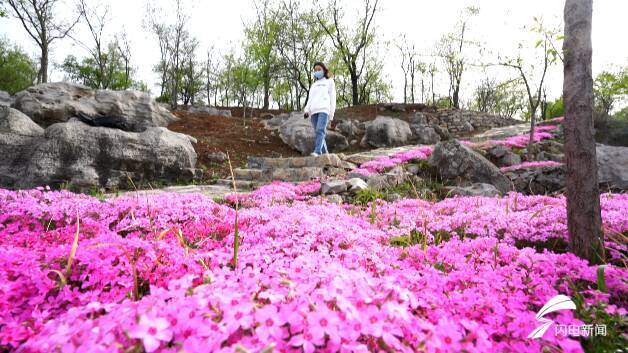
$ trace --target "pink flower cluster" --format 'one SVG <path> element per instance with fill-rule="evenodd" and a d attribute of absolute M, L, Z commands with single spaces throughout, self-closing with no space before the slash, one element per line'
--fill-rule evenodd
<path fill-rule="evenodd" d="M 552 167 L 559 166 L 563 165 L 563 163 L 552 161 L 534 161 L 530 162 L 525 162 L 518 164 L 510 166 L 508 166 L 500 168 L 501 172 L 506 172 L 520 169 L 525 168 L 533 168 Z"/>
<path fill-rule="evenodd" d="M 586 305 L 602 300 L 613 315 L 625 315 L 628 290 L 625 280 L 628 270 L 609 265 L 606 271 L 608 294 L 595 290 L 596 269 L 574 256 L 515 247 L 513 239 L 537 240 L 566 237 L 564 198 L 511 194 L 503 198 L 454 198 L 435 203 L 413 199 L 366 208 L 326 203 L 322 198 L 303 196 L 317 187 L 314 183 L 291 187 L 279 184 L 247 194 L 247 208 L 240 209 L 238 226 L 241 242 L 236 270 L 229 266 L 233 253 L 235 210 L 200 195 L 162 194 L 143 197 L 122 197 L 106 201 L 66 192 L 0 190 L 0 350 L 22 352 L 257 352 L 273 349 L 280 352 L 463 352 L 538 352 L 550 345 L 567 352 L 583 352 L 578 340 L 548 332 L 541 341 L 526 338 L 538 325 L 534 314 L 550 298 L 559 293 L 573 295 L 570 283 L 579 282 L 587 298 Z M 628 195 L 607 194 L 602 197 L 604 229 L 620 232 L 628 231 Z M 427 244 L 402 248 L 389 246 L 391 237 L 406 235 L 415 229 L 431 237 Z M 581 324 L 571 311 L 563 311 L 552 319 L 563 324 Z M 455 237 L 436 245 L 433 238 L 438 231 L 470 235 L 462 239 Z M 78 245 L 69 273 L 65 271 L 77 229 Z"/>
<path fill-rule="evenodd" d="M 359 168 L 354 169 L 352 172 L 361 174 L 367 176 L 373 173 L 381 172 L 388 168 L 392 168 L 398 165 L 406 163 L 413 160 L 427 160 L 432 153 L 434 147 L 430 146 L 422 146 L 406 151 L 398 152 L 390 156 L 382 156 L 361 164 Z"/>
<path fill-rule="evenodd" d="M 261 206 L 271 205 L 277 202 L 282 202 L 290 200 L 301 200 L 305 198 L 309 195 L 318 192 L 321 186 L 320 181 L 313 181 L 301 182 L 296 184 L 287 182 L 277 181 L 258 187 L 254 192 L 238 193 L 229 194 L 224 198 L 228 201 L 234 203 L 238 202 L 244 206 L 250 206 L 254 205 Z"/>
<path fill-rule="evenodd" d="M 433 151 L 433 146 L 422 146 L 405 152 L 399 152 L 389 156 L 382 156 L 361 164 L 359 168 L 352 169 L 352 172 L 361 174 L 367 176 L 377 172 L 381 172 L 388 168 L 392 168 L 412 160 L 427 160 Z M 525 148 L 529 140 L 529 133 L 496 140 L 490 140 L 476 143 L 465 140 L 460 141 L 462 144 L 471 148 L 486 149 L 496 145 L 502 145 L 511 148 Z M 537 142 L 547 139 L 555 137 L 551 132 L 558 127 L 555 125 L 542 125 L 535 128 L 534 141 Z M 552 122 L 562 123 L 561 118 L 555 118 Z"/>
<path fill-rule="evenodd" d="M 474 144 L 475 147 L 478 148 L 485 149 L 495 145 L 501 145 L 512 148 L 523 148 L 527 147 L 529 140 L 530 135 L 528 133 L 514 136 L 503 139 L 497 140 L 490 140 Z M 540 142 L 540 141 L 553 138 L 554 136 L 551 132 L 558 127 L 555 125 L 544 125 L 540 126 L 535 126 L 535 132 L 533 138 L 534 142 Z"/>

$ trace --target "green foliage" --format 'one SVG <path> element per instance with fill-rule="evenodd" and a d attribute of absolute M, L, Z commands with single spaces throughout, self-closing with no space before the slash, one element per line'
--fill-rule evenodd
<path fill-rule="evenodd" d="M 0 90 L 6 91 L 10 94 L 14 94 L 32 85 L 37 76 L 37 67 L 33 60 L 23 51 L 17 46 L 12 44 L 6 39 L 0 37 Z"/>
<path fill-rule="evenodd" d="M 378 199 L 383 199 L 384 195 L 378 191 L 374 189 L 370 188 L 366 188 L 358 191 L 354 199 L 354 204 L 365 206 L 372 202 L 376 201 Z"/>
<path fill-rule="evenodd" d="M 79 61 L 74 55 L 68 55 L 60 67 L 66 74 L 68 79 L 93 88 L 102 89 L 123 90 L 137 87 L 147 89 L 146 84 L 133 81 L 131 76 L 132 72 L 126 65 L 116 46 L 113 43 L 109 45 L 108 50 L 101 56 L 102 67 L 91 57 L 86 57 Z"/>
<path fill-rule="evenodd" d="M 516 114 L 524 110 L 526 105 L 525 100 L 525 94 L 518 80 L 508 80 L 499 83 L 487 78 L 475 89 L 474 98 L 470 105 L 471 110 L 490 113 L 512 118 Z"/>
<path fill-rule="evenodd" d="M 591 305 L 586 304 L 584 294 L 573 285 L 574 289 L 573 301 L 576 305 L 576 316 L 586 324 L 593 325 L 603 325 L 606 329 L 606 335 L 594 335 L 581 339 L 580 341 L 585 351 L 591 353 L 619 352 L 623 352 L 628 345 L 628 339 L 625 333 L 628 329 L 628 320 L 622 315 L 615 313 L 609 313 L 607 308 L 608 304 L 601 302 L 597 302 Z"/>
<path fill-rule="evenodd" d="M 552 119 L 552 118 L 564 116 L 564 102 L 562 97 L 561 97 L 552 102 L 546 102 L 547 106 L 545 110 L 545 114 L 544 118 L 547 119 Z"/>
<path fill-rule="evenodd" d="M 600 112 L 605 116 L 609 115 L 614 106 L 617 102 L 628 98 L 628 67 L 624 67 L 616 72 L 603 71 L 594 79 L 594 91 L 596 110 Z"/>

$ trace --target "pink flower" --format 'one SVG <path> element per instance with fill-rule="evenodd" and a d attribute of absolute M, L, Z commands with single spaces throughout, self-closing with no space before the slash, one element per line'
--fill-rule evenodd
<path fill-rule="evenodd" d="M 284 333 L 282 326 L 286 322 L 285 318 L 281 317 L 276 306 L 272 304 L 268 304 L 261 308 L 258 308 L 255 313 L 255 320 L 259 325 L 256 329 L 256 333 L 263 342 L 276 339 L 278 340 L 283 339 Z"/>
<path fill-rule="evenodd" d="M 315 310 L 307 314 L 307 319 L 309 331 L 312 333 L 314 343 L 321 344 L 324 342 L 324 336 L 327 334 L 333 342 L 339 342 L 338 329 L 339 321 L 337 313 L 330 310 L 323 304 L 319 304 Z"/>
<path fill-rule="evenodd" d="M 128 333 L 130 337 L 140 339 L 142 340 L 146 351 L 150 353 L 158 349 L 162 341 L 167 342 L 171 340 L 173 335 L 172 331 L 171 331 L 169 322 L 164 318 L 159 318 L 152 315 L 147 315 L 145 314 L 140 316 L 139 324 L 130 329 Z"/>

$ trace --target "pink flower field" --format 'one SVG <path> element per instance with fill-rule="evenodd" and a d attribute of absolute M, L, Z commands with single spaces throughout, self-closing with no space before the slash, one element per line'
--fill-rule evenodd
<path fill-rule="evenodd" d="M 236 212 L 231 204 L 217 203 L 201 195 L 164 194 L 138 197 L 121 197 L 106 201 L 84 195 L 41 189 L 22 191 L 0 190 L 0 350 L 10 352 L 443 352 L 582 352 L 588 338 L 562 336 L 550 328 L 541 339 L 526 338 L 540 324 L 534 316 L 547 300 L 560 293 L 579 300 L 581 308 L 550 315 L 556 323 L 581 325 L 622 321 L 626 314 L 628 291 L 626 267 L 609 264 L 604 271 L 605 288 L 599 288 L 599 271 L 560 248 L 567 238 L 564 197 L 528 196 L 513 193 L 501 198 L 457 197 L 434 203 L 421 200 L 406 199 L 391 203 L 379 201 L 366 207 L 332 204 L 315 195 L 319 183 L 299 184 L 273 183 L 250 194 L 228 196 L 243 203 L 238 212 L 237 231 L 241 241 L 236 269 L 232 262 Z M 610 257 L 622 263 L 627 247 L 613 236 L 628 233 L 628 194 L 605 194 L 601 197 L 603 221 Z"/>

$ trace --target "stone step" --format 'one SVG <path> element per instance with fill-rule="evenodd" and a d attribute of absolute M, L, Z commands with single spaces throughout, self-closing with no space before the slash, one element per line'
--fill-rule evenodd
<path fill-rule="evenodd" d="M 350 169 L 354 168 L 355 165 L 344 160 L 343 161 L 344 155 L 332 154 L 326 154 L 318 156 L 296 157 L 280 158 L 249 157 L 247 163 L 248 168 L 255 169 L 263 169 L 296 168 L 310 167 L 321 168 L 330 167 Z"/>
<path fill-rule="evenodd" d="M 236 187 L 238 191 L 243 190 L 248 190 L 252 189 L 256 187 L 256 183 L 254 181 L 244 180 L 240 180 L 236 179 L 235 181 Z M 230 179 L 221 179 L 217 180 L 216 185 L 226 186 L 230 188 L 232 188 L 233 184 L 232 180 Z"/>
<path fill-rule="evenodd" d="M 234 174 L 237 180 L 262 183 L 260 182 L 270 182 L 275 180 L 296 182 L 299 181 L 307 181 L 315 178 L 319 178 L 325 176 L 325 169 L 318 167 L 302 167 L 300 168 L 286 168 L 264 169 L 238 168 L 234 170 Z"/>
<path fill-rule="evenodd" d="M 229 187 L 222 185 L 211 184 L 209 185 L 195 185 L 175 186 L 171 186 L 159 189 L 155 189 L 131 191 L 120 193 L 115 193 L 105 194 L 105 198 L 114 198 L 122 196 L 140 197 L 148 195 L 154 195 L 168 192 L 173 193 L 185 194 L 192 193 L 200 193 L 210 197 L 223 197 L 228 194 L 233 192 Z"/>
<path fill-rule="evenodd" d="M 264 174 L 268 174 L 264 171 L 260 169 L 259 169 L 243 168 L 237 168 L 233 170 L 234 176 L 237 180 L 253 181 L 258 180 L 264 180 Z"/>

